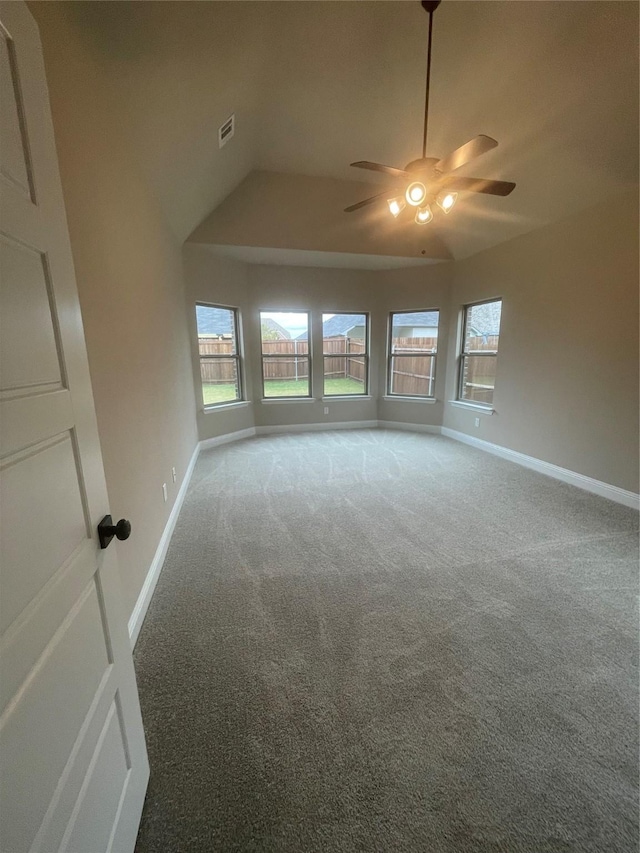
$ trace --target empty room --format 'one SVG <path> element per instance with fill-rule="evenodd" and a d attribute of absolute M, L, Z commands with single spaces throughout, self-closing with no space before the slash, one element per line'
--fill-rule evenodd
<path fill-rule="evenodd" d="M 125 0 L 1 0 L 0 165 L 0 853 L 636 853 L 638 846 L 639 304 L 639 4 L 633 0 L 357 0 Z"/>

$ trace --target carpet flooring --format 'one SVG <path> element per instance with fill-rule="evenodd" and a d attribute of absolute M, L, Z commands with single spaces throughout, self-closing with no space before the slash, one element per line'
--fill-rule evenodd
<path fill-rule="evenodd" d="M 201 453 L 135 654 L 152 774 L 135 853 L 266 851 L 277 853 L 332 853 L 410 851 L 425 853 L 634 853 L 638 850 L 637 637 L 638 513 L 442 437 L 379 429 L 258 437 Z"/>

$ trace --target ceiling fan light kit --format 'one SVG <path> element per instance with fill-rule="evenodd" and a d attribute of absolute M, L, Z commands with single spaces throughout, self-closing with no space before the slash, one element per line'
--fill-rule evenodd
<path fill-rule="evenodd" d="M 450 212 L 455 204 L 458 196 L 458 192 L 450 192 L 444 191 L 439 194 L 436 201 L 441 210 L 446 214 Z"/>
<path fill-rule="evenodd" d="M 419 206 L 424 200 L 426 198 L 427 192 L 426 188 L 424 184 L 416 181 L 411 183 L 407 188 L 405 194 L 407 203 L 413 206 Z"/>
<path fill-rule="evenodd" d="M 393 198 L 388 200 L 389 209 L 392 215 L 397 218 L 406 206 L 404 199 L 400 198 Z"/>
<path fill-rule="evenodd" d="M 422 0 L 421 4 L 429 16 L 425 102 L 422 157 L 414 160 L 401 169 L 369 161 L 355 161 L 351 166 L 377 172 L 410 182 L 403 187 L 397 185 L 393 187 L 394 197 L 388 198 L 388 190 L 344 208 L 346 212 L 352 212 L 386 198 L 390 213 L 397 219 L 408 204 L 412 208 L 418 208 L 414 220 L 418 224 L 426 224 L 434 220 L 431 205 L 434 199 L 439 209 L 446 215 L 452 210 L 458 198 L 458 190 L 500 196 L 510 195 L 516 183 L 479 178 L 457 177 L 450 174 L 477 157 L 497 146 L 497 141 L 486 135 L 478 135 L 442 159 L 426 156 L 427 144 L 433 14 L 442 0 Z"/>
<path fill-rule="evenodd" d="M 428 224 L 433 218 L 433 214 L 430 206 L 428 204 L 423 207 L 418 208 L 415 218 L 415 222 L 418 224 Z"/>

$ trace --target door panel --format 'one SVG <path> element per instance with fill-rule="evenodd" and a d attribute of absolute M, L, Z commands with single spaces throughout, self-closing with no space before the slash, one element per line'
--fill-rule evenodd
<path fill-rule="evenodd" d="M 70 853 L 85 853 L 90 843 L 98 850 L 107 850 L 116 817 L 126 790 L 130 770 L 125 740 L 118 713 L 117 705 L 114 700 L 110 708 L 93 757 L 91 768 L 92 772 L 88 772 L 78 803 L 77 812 L 70 824 L 69 842 L 66 848 Z"/>
<path fill-rule="evenodd" d="M 2 274 L 0 289 L 0 390 L 15 392 L 38 385 L 45 387 L 62 388 L 62 379 L 48 288 L 42 256 L 22 245 L 0 238 L 0 267 Z"/>
<path fill-rule="evenodd" d="M 102 634 L 100 611 L 95 584 L 93 578 L 48 644 L 14 701 L 19 707 L 13 713 L 11 704 L 6 710 L 7 720 L 0 733 L 0 748 L 4 759 L 13 769 L 11 776 L 3 775 L 0 791 L 4 814 L 20 814 L 16 833 L 7 849 L 28 849 L 53 797 L 58 781 L 100 684 L 110 664 Z M 55 739 L 51 738 L 52 723 L 55 719 Z"/>
<path fill-rule="evenodd" d="M 0 486 L 3 511 L 3 527 L 11 533 L 3 550 L 4 567 L 2 577 L 2 595 L 0 601 L 0 631 L 4 631 L 70 556 L 82 545 L 89 535 L 87 521 L 84 514 L 71 436 L 68 431 L 38 445 L 29 453 L 25 452 L 9 457 L 3 466 Z M 37 537 L 31 525 L 24 524 L 24 518 L 37 519 Z"/>
<path fill-rule="evenodd" d="M 0 852 L 9 853 L 62 851 L 132 853 L 148 777 L 148 764 L 128 635 L 120 595 L 115 549 L 99 550 L 96 530 L 99 520 L 109 512 L 78 299 L 65 217 L 37 27 L 23 2 L 0 2 L 0 100 L 2 104 L 0 246 L 2 336 L 0 390 L 0 498 L 3 521 L 0 570 L 0 796 L 1 807 Z"/>
<path fill-rule="evenodd" d="M 19 396 L 12 398 L 9 393 L 0 392 L 2 427 L 0 434 L 0 457 L 5 460 L 11 454 L 24 449 L 28 453 L 32 452 L 35 444 L 48 440 L 50 436 L 56 436 L 72 430 L 74 422 L 74 412 L 70 393 L 67 389 L 40 394 L 37 389 L 31 389 L 32 393 L 27 396 Z"/>
<path fill-rule="evenodd" d="M 2 663 L 2 677 L 0 681 L 0 716 L 25 680 L 67 615 L 72 602 L 77 601 L 95 573 L 95 556 L 92 543 L 88 543 L 72 556 L 39 592 L 2 635 L 0 646 L 0 659 Z"/>
<path fill-rule="evenodd" d="M 25 144 L 25 133 L 19 75 L 13 43 L 6 31 L 0 29 L 0 81 L 2 96 L 0 118 L 0 172 L 30 199 L 32 198 L 28 150 Z"/>

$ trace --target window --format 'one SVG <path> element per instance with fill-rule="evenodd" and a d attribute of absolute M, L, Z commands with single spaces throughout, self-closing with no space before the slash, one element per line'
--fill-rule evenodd
<path fill-rule="evenodd" d="M 501 317 L 502 300 L 493 300 L 465 306 L 464 311 L 462 346 L 460 358 L 459 387 L 458 399 L 490 407 L 493 403 Z"/>
<path fill-rule="evenodd" d="M 263 398 L 285 398 L 310 397 L 309 314 L 296 312 L 270 312 L 260 311 Z"/>
<path fill-rule="evenodd" d="M 238 329 L 239 329 L 237 309 L 210 305 L 196 304 L 196 314 L 203 402 L 206 407 L 242 400 L 241 360 Z"/>
<path fill-rule="evenodd" d="M 416 312 L 391 313 L 389 327 L 388 366 L 388 395 L 399 396 L 433 398 L 435 393 L 435 370 L 438 336 L 439 310 Z"/>
<path fill-rule="evenodd" d="M 323 314 L 323 349 L 324 379 L 323 392 L 324 396 L 345 396 L 366 395 L 368 383 L 368 314 L 342 314 Z"/>

